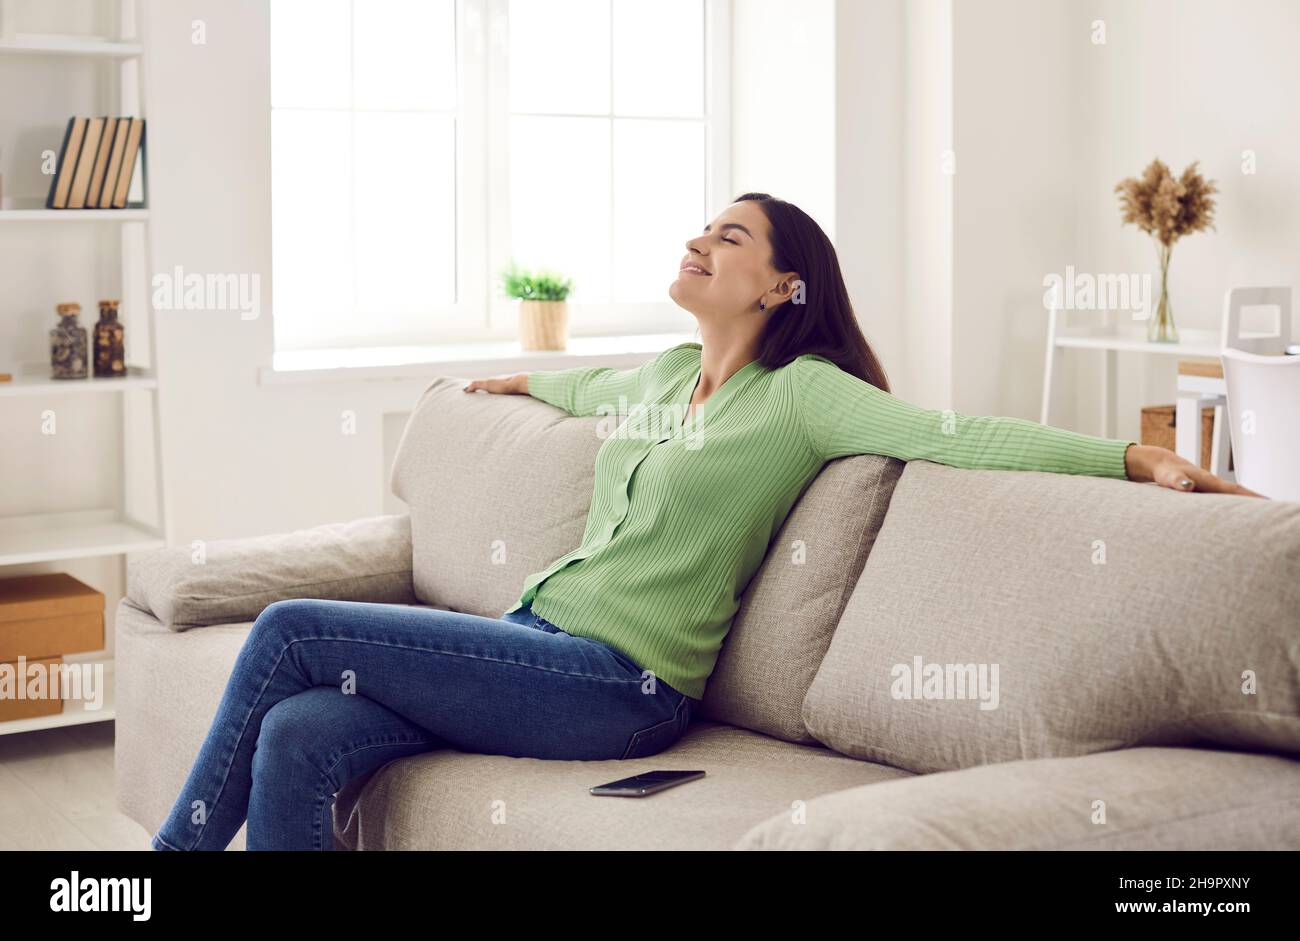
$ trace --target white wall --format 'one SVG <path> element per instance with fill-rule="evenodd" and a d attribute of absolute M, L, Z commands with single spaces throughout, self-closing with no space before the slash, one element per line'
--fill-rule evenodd
<path fill-rule="evenodd" d="M 153 188 L 156 270 L 167 272 L 179 264 L 187 272 L 258 274 L 261 278 L 261 318 L 244 322 L 236 311 L 163 312 L 159 325 L 160 366 L 164 387 L 163 416 L 173 536 L 180 542 L 277 531 L 379 513 L 387 486 L 382 437 L 384 412 L 408 409 L 426 383 L 419 381 L 262 386 L 257 382 L 258 367 L 270 365 L 272 352 L 269 127 L 269 14 L 265 0 L 240 0 L 217 4 L 195 0 L 151 3 Z M 191 44 L 191 23 L 205 20 L 207 45 Z M 343 411 L 356 412 L 356 434 L 343 434 Z"/>
<path fill-rule="evenodd" d="M 953 369 L 954 238 L 952 153 L 954 136 L 953 17 L 952 0 L 910 0 L 905 9 L 902 61 L 905 119 L 901 142 L 903 209 L 903 303 L 901 307 L 903 344 L 901 367 L 895 366 L 894 375 L 901 375 L 893 390 L 899 396 L 929 409 L 954 406 Z"/>
<path fill-rule="evenodd" d="M 904 115 L 904 0 L 878 0 L 869 4 L 856 0 L 837 0 L 835 15 L 835 243 L 850 297 L 863 332 L 882 362 L 895 393 L 908 384 L 904 362 L 906 321 L 903 317 L 904 197 L 902 188 Z"/>
<path fill-rule="evenodd" d="M 912 4 L 898 0 L 733 0 L 733 191 L 763 190 L 795 202 L 815 217 L 834 241 L 859 324 L 880 358 L 896 394 L 925 399 L 927 383 L 946 373 L 925 353 L 936 329 L 947 331 L 948 318 L 926 304 L 935 292 L 921 292 L 925 300 L 905 307 L 905 263 L 916 285 L 940 284 L 927 277 L 935 266 L 949 263 L 938 227 L 906 233 L 906 220 L 916 217 L 916 200 L 934 200 L 946 181 L 913 179 L 905 193 L 903 141 L 920 126 L 911 121 L 905 95 L 921 75 L 908 75 L 905 45 Z M 910 346 L 923 352 L 914 359 L 907 355 Z M 937 94 L 932 84 L 923 93 Z"/>
<path fill-rule="evenodd" d="M 1086 195 L 1076 189 L 1079 133 L 1074 60 L 1079 44 L 1087 42 L 1088 5 L 1072 0 L 983 0 L 975 4 L 955 2 L 952 52 L 956 172 L 952 178 L 953 243 L 952 406 L 965 413 L 1038 416 L 1048 317 L 1042 303 L 1044 273 L 1062 270 L 1075 256 L 1075 199 Z"/>
<path fill-rule="evenodd" d="M 833 240 L 836 232 L 835 147 L 835 0 L 732 0 L 732 191 L 722 203 L 746 191 L 762 191 L 794 203 L 816 219 Z"/>

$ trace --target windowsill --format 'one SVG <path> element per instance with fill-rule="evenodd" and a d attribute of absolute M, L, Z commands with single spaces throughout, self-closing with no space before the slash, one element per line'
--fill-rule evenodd
<path fill-rule="evenodd" d="M 568 368 L 588 364 L 626 368 L 642 364 L 661 351 L 675 345 L 694 340 L 694 335 L 676 333 L 594 337 L 570 337 L 565 351 L 522 351 L 518 341 L 489 341 L 442 345 L 380 347 L 274 352 L 272 367 L 259 369 L 259 384 L 384 380 L 429 379 L 441 376 L 485 377 L 497 374 Z"/>

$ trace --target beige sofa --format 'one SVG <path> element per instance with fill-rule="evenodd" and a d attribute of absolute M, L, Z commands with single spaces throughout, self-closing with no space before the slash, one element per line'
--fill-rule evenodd
<path fill-rule="evenodd" d="M 1300 848 L 1300 504 L 1221 495 L 1185 494 L 1132 482 L 1031 472 L 975 471 L 871 455 L 832 460 L 801 496 L 745 594 L 695 720 L 679 743 L 652 757 L 628 761 L 545 761 L 441 750 L 392 762 L 344 787 L 335 803 L 336 843 L 345 848 L 813 849 L 1046 848 L 1153 849 Z M 531 398 L 464 394 L 461 380 L 438 379 L 409 418 L 391 480 L 410 512 L 207 546 L 202 565 L 188 546 L 134 557 L 117 621 L 117 798 L 121 809 L 154 833 L 179 791 L 216 708 L 234 659 L 259 610 L 278 598 L 313 597 L 428 605 L 496 617 L 514 601 L 524 577 L 579 543 L 591 491 L 593 461 L 609 419 L 574 418 Z M 640 800 L 592 797 L 587 787 L 634 773 L 661 768 L 706 770 L 704 779 Z"/>

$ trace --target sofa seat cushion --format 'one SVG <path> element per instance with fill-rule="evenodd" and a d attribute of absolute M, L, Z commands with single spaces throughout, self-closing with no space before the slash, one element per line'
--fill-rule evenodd
<path fill-rule="evenodd" d="M 801 746 L 727 725 L 698 720 L 671 748 L 647 758 L 622 761 L 552 761 L 477 754 L 445 749 L 397 760 L 347 784 L 335 800 L 336 844 L 351 849 L 528 849 L 533 850 L 728 849 L 757 822 L 772 814 L 790 815 L 818 795 L 908 776 L 897 769 L 846 758 L 820 746 Z M 706 776 L 652 796 L 635 799 L 590 795 L 588 787 L 660 768 L 706 770 Z"/>
<path fill-rule="evenodd" d="M 1238 749 L 1300 754 L 1300 504 L 1223 494 L 1182 494 L 1151 484 L 1034 472 L 976 471 L 913 460 L 895 487 L 887 516 L 802 709 L 805 722 L 817 739 L 846 754 L 926 773 L 1013 760 L 1080 755 L 1125 747 L 1211 744 Z"/>
<path fill-rule="evenodd" d="M 1085 756 L 1012 762 L 895 780 L 825 795 L 808 802 L 805 824 L 795 826 L 781 813 L 750 830 L 738 844 L 743 849 L 855 850 L 1280 850 L 1300 847 L 1300 762 L 1285 757 L 1198 749 L 1138 748 Z"/>
<path fill-rule="evenodd" d="M 367 848 L 392 846 L 455 847 L 622 845 L 625 849 L 669 843 L 726 850 L 753 824 L 815 794 L 908 774 L 902 771 L 847 758 L 821 746 L 794 746 L 760 734 L 698 721 L 672 748 L 645 759 L 599 762 L 542 761 L 440 750 L 396 761 L 345 786 L 336 803 L 340 845 Z M 179 793 L 213 719 L 233 666 L 253 623 L 227 624 L 178 633 L 169 629 L 125 599 L 116 610 L 116 700 L 115 787 L 119 809 L 154 833 Z M 643 799 L 595 797 L 585 791 L 592 785 L 657 768 L 702 768 L 707 778 Z M 624 839 L 603 830 L 613 814 L 615 827 L 623 814 L 637 829 Z M 507 827 L 491 824 L 492 800 L 505 800 Z M 675 812 L 672 820 L 659 819 L 666 802 Z M 230 849 L 244 847 L 242 827 Z"/>

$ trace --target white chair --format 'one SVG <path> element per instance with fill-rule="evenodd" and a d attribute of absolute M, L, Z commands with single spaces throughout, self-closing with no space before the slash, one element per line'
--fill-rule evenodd
<path fill-rule="evenodd" d="M 1239 288 L 1228 291 L 1225 304 L 1222 360 L 1235 478 L 1242 485 L 1273 499 L 1300 501 L 1300 356 L 1285 355 L 1287 346 L 1297 341 L 1291 306 L 1291 289 L 1287 288 Z M 1242 334 L 1241 314 L 1244 307 L 1275 307 L 1279 314 L 1274 332 Z"/>

